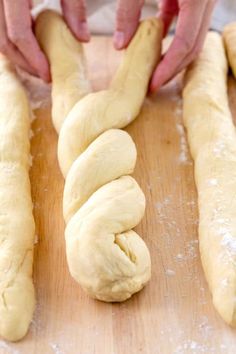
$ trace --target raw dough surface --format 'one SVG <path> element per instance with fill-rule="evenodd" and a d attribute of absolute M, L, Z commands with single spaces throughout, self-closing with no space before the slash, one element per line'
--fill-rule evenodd
<path fill-rule="evenodd" d="M 199 57 L 187 71 L 185 79 L 186 81 L 183 93 L 184 103 L 184 121 L 188 135 L 188 139 L 195 164 L 195 178 L 198 194 L 199 216 L 199 237 L 200 253 L 205 275 L 211 291 L 214 305 L 219 313 L 226 322 L 232 325 L 236 326 L 236 199 L 236 134 L 228 104 L 227 89 L 227 75 L 228 67 L 222 39 L 219 34 L 211 32 L 207 37 L 203 50 Z"/>
<path fill-rule="evenodd" d="M 52 99 L 53 103 L 52 108 L 52 118 L 55 129 L 59 132 L 63 122 L 69 112 L 76 102 L 77 102 L 90 91 L 90 84 L 86 77 L 86 72 L 84 63 L 83 48 L 81 44 L 77 41 L 71 33 L 66 24 L 62 21 L 60 16 L 50 11 L 46 11 L 38 17 L 37 20 L 38 36 L 39 41 L 47 55 L 50 65 L 51 74 L 53 79 L 52 92 Z"/>
<path fill-rule="evenodd" d="M 32 206 L 30 184 L 28 172 L 29 166 L 29 153 L 30 149 L 29 138 L 29 109 L 26 94 L 17 79 L 9 63 L 1 55 L 0 60 L 0 335 L 7 340 L 15 341 L 21 339 L 26 333 L 32 318 L 35 305 L 34 287 L 32 281 L 32 271 L 34 236 L 34 221 L 32 213 Z"/>
<path fill-rule="evenodd" d="M 151 265 L 149 252 L 143 240 L 132 230 L 142 219 L 145 208 L 145 198 L 140 188 L 134 179 L 127 175 L 133 172 L 136 160 L 136 148 L 130 136 L 125 132 L 118 129 L 127 126 L 139 113 L 147 91 L 149 80 L 155 65 L 160 58 L 161 51 L 162 23 L 156 19 L 149 19 L 141 23 L 135 36 L 125 53 L 124 58 L 108 90 L 88 94 L 74 105 L 69 102 L 70 111 L 60 129 L 58 149 L 58 158 L 62 172 L 66 179 L 63 206 L 65 219 L 67 223 L 65 234 L 67 258 L 71 274 L 92 297 L 105 301 L 122 301 L 127 299 L 142 288 L 150 278 L 151 270 Z M 53 44 L 49 42 L 52 38 L 51 34 L 46 35 L 50 30 L 49 21 L 61 21 L 61 26 L 65 26 L 59 16 L 54 13 L 48 11 L 39 15 L 36 26 L 36 33 L 42 47 L 48 56 L 51 65 L 58 66 L 58 72 L 63 70 L 65 75 L 66 68 L 59 68 L 58 59 L 51 52 Z M 55 80 L 52 72 L 53 87 L 60 92 L 60 98 L 65 94 L 65 106 L 68 92 L 74 89 L 73 82 L 66 88 Z M 76 67 L 74 75 L 78 78 L 77 87 L 89 87 L 85 82 L 84 69 Z M 77 44 L 67 56 L 82 56 L 82 51 Z M 54 40 L 63 48 L 65 44 L 63 36 Z M 53 96 L 53 105 L 57 97 Z M 77 71 L 82 69 L 82 75 Z"/>

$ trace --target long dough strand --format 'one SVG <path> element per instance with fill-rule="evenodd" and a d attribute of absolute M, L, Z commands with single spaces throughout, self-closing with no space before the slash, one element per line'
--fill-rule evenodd
<path fill-rule="evenodd" d="M 188 139 L 195 164 L 195 178 L 198 194 L 199 216 L 199 239 L 201 259 L 207 281 L 211 290 L 214 305 L 221 316 L 228 324 L 236 325 L 236 215 L 236 134 L 228 104 L 227 91 L 227 72 L 228 68 L 223 43 L 219 34 L 213 32 L 208 34 L 203 50 L 198 60 L 187 70 L 185 87 L 183 92 L 184 116 L 184 122 L 187 129 Z"/>
<path fill-rule="evenodd" d="M 66 179 L 63 204 L 64 216 L 67 224 L 65 233 L 67 258 L 71 274 L 92 297 L 105 301 L 122 301 L 127 299 L 142 288 L 150 278 L 151 270 L 151 265 L 149 252 L 144 242 L 132 229 L 139 223 L 143 216 L 145 208 L 145 198 L 140 188 L 134 179 L 128 175 L 133 172 L 136 161 L 136 148 L 130 136 L 125 132 L 116 128 L 122 128 L 129 124 L 138 115 L 147 91 L 149 79 L 156 63 L 160 59 L 162 30 L 162 23 L 156 19 L 150 19 L 141 23 L 134 38 L 126 51 L 124 58 L 109 89 L 87 95 L 72 107 L 61 128 L 59 137 L 58 156 L 61 169 Z M 59 22 L 59 17 L 51 12 L 45 12 L 38 17 L 36 27 L 36 33 L 42 47 L 50 59 L 47 48 L 51 46 L 45 33 L 50 30 L 48 23 L 56 17 Z M 60 37 L 60 46 L 64 48 L 64 40 Z M 83 87 L 84 83 L 79 81 L 78 85 Z M 52 73 L 53 86 L 56 84 Z"/>
<path fill-rule="evenodd" d="M 228 24 L 224 28 L 223 35 L 226 51 L 229 62 L 230 65 L 234 75 L 236 78 L 236 22 Z"/>
<path fill-rule="evenodd" d="M 32 318 L 35 304 L 34 288 L 32 281 L 32 271 L 34 236 L 35 227 L 32 212 L 32 206 L 30 184 L 28 172 L 29 166 L 29 152 L 30 148 L 29 139 L 29 109 L 26 94 L 17 79 L 12 69 L 6 59 L 0 56 L 0 336 L 8 340 L 15 341 L 21 339 L 26 333 Z"/>
<path fill-rule="evenodd" d="M 53 83 L 52 88 L 52 99 L 53 103 L 52 108 L 52 118 L 55 129 L 59 133 L 64 120 L 71 109 L 81 98 L 90 92 L 91 88 L 88 80 L 87 80 L 82 46 L 74 37 L 59 15 L 51 11 L 46 11 L 39 16 L 37 22 L 40 29 L 40 38 L 42 38 L 41 44 L 49 60 Z"/>

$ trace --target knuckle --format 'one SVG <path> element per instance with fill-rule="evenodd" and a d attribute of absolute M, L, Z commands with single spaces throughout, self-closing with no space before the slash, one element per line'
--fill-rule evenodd
<path fill-rule="evenodd" d="M 16 44 L 20 43 L 18 42 L 22 40 L 22 36 L 19 34 L 21 33 L 14 30 L 10 30 L 8 34 L 9 35 L 9 39 L 15 44 Z"/>
<path fill-rule="evenodd" d="M 12 29 L 9 29 L 8 34 L 10 41 L 12 42 L 16 45 L 20 45 L 21 43 L 29 41 L 28 40 L 29 34 L 29 30 L 27 29 L 19 30 L 16 28 Z"/>

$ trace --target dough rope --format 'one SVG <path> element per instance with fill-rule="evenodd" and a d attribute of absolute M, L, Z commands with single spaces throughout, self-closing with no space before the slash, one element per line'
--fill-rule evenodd
<path fill-rule="evenodd" d="M 139 223 L 143 216 L 145 208 L 145 196 L 136 182 L 129 174 L 133 172 L 136 160 L 136 148 L 130 136 L 125 132 L 116 128 L 122 128 L 128 125 L 139 113 L 147 91 L 149 80 L 155 65 L 160 58 L 161 49 L 162 25 L 158 19 L 149 19 L 141 23 L 134 38 L 126 51 L 124 58 L 108 90 L 88 94 L 74 105 L 70 103 L 67 105 L 67 97 L 77 79 L 77 86 L 88 88 L 87 80 L 82 67 L 74 67 L 73 78 L 65 90 L 62 82 L 54 81 L 54 70 L 52 70 L 53 90 L 58 90 L 54 87 L 59 84 L 60 98 L 65 94 L 64 104 L 71 109 L 60 129 L 58 148 L 58 157 L 61 170 L 66 180 L 65 185 L 63 203 L 64 216 L 67 224 L 65 233 L 67 258 L 71 274 L 92 297 L 105 301 L 122 301 L 127 299 L 142 288 L 150 278 L 151 270 L 151 265 L 149 252 L 144 242 L 132 229 Z M 52 66 L 58 69 L 57 78 L 62 71 L 65 78 L 67 68 L 59 65 L 60 58 L 53 54 L 53 40 L 64 50 L 68 42 L 75 42 L 68 50 L 68 57 L 77 59 L 82 64 L 82 47 L 72 36 L 60 16 L 49 10 L 39 15 L 36 25 L 36 35 Z M 53 32 L 52 28 L 60 25 L 61 31 Z M 67 36 L 59 35 L 66 30 Z M 57 97 L 53 96 L 53 106 Z"/>
<path fill-rule="evenodd" d="M 29 137 L 29 109 L 26 94 L 17 79 L 13 70 L 7 60 L 1 56 L 0 59 L 0 336 L 8 340 L 15 341 L 21 339 L 26 333 L 32 318 L 35 305 L 34 287 L 32 281 L 32 273 L 33 251 L 35 230 L 32 212 L 32 206 L 30 184 L 28 172 L 29 166 L 29 154 L 30 150 Z"/>
<path fill-rule="evenodd" d="M 235 194 L 236 190 L 236 134 L 228 104 L 227 89 L 227 75 L 228 67 L 221 35 L 212 32 L 208 34 L 203 50 L 198 59 L 187 70 L 183 95 L 184 121 L 188 135 L 188 139 L 195 164 L 195 178 L 198 194 L 199 216 L 199 242 L 201 259 L 207 281 L 213 297 L 214 306 L 225 321 L 229 324 L 235 326 L 236 322 L 236 202 Z"/>
<path fill-rule="evenodd" d="M 225 47 L 229 63 L 233 72 L 233 73 L 236 78 L 236 22 L 228 24 L 224 27 L 223 36 Z"/>

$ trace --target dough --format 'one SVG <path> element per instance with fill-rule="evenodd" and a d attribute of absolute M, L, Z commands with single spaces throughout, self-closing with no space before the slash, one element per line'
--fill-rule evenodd
<path fill-rule="evenodd" d="M 65 118 L 75 103 L 90 91 L 90 84 L 86 77 L 86 72 L 84 62 L 83 47 L 74 37 L 64 22 L 62 21 L 61 16 L 51 11 L 44 11 L 37 19 L 37 26 L 36 31 L 39 32 L 38 39 L 49 60 L 51 73 L 53 79 L 52 92 L 52 99 L 53 103 L 52 108 L 52 118 L 54 126 L 58 133 Z"/>
<path fill-rule="evenodd" d="M 231 23 L 224 27 L 223 35 L 226 51 L 229 62 L 230 65 L 234 75 L 236 78 L 236 22 L 232 23 Z"/>
<path fill-rule="evenodd" d="M 219 34 L 211 32 L 207 37 L 203 50 L 199 57 L 187 70 L 183 95 L 184 122 L 188 133 L 188 139 L 195 164 L 195 178 L 198 194 L 199 216 L 199 237 L 200 253 L 205 275 L 211 291 L 214 305 L 221 316 L 230 325 L 236 326 L 236 199 L 236 134 L 228 104 L 227 89 L 227 74 L 228 68 L 222 39 Z"/>
<path fill-rule="evenodd" d="M 32 281 L 32 272 L 33 250 L 35 230 L 32 212 L 32 206 L 30 184 L 28 172 L 29 166 L 29 153 L 30 149 L 29 138 L 29 109 L 26 94 L 17 79 L 13 70 L 7 60 L 1 56 L 0 59 L 0 336 L 8 340 L 15 341 L 21 339 L 26 333 L 32 318 L 35 305 L 34 287 Z"/>
<path fill-rule="evenodd" d="M 67 224 L 65 233 L 67 258 L 71 274 L 92 297 L 105 301 L 122 301 L 127 299 L 142 288 L 150 278 L 151 270 L 151 265 L 149 252 L 143 240 L 132 229 L 139 223 L 143 216 L 145 207 L 145 198 L 140 188 L 134 179 L 128 175 L 133 172 L 136 160 L 136 148 L 130 136 L 125 132 L 116 128 L 122 128 L 129 124 L 139 113 L 146 94 L 149 80 L 156 63 L 160 59 L 161 51 L 162 25 L 158 19 L 149 19 L 141 23 L 135 36 L 125 53 L 124 58 L 108 90 L 92 93 L 79 100 L 71 109 L 62 126 L 59 134 L 58 157 L 62 172 L 66 179 L 63 204 L 64 216 Z M 51 36 L 49 22 L 56 18 L 64 26 L 58 15 L 48 11 L 39 16 L 36 25 L 36 33 L 42 47 L 48 56 L 51 65 L 57 65 L 58 59 L 53 63 Z M 77 44 L 67 56 L 81 56 L 82 52 Z M 74 75 L 81 78 L 76 85 L 83 88 L 85 76 L 76 71 Z M 64 39 L 61 35 L 55 41 L 64 49 Z M 62 97 L 66 91 L 62 84 L 57 90 Z M 52 72 L 53 88 L 58 84 Z M 74 90 L 74 82 L 69 86 L 66 90 Z"/>

